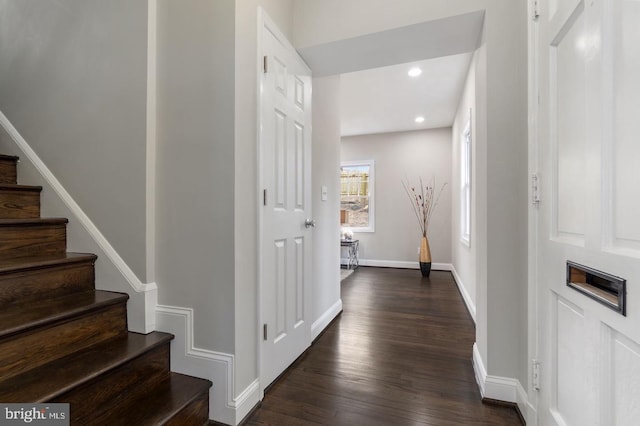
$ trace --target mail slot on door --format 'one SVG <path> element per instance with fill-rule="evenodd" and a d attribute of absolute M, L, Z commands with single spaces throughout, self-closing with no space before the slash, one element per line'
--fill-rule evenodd
<path fill-rule="evenodd" d="M 567 260 L 566 277 L 566 285 L 580 292 L 625 316 L 626 316 L 626 280 Z"/>

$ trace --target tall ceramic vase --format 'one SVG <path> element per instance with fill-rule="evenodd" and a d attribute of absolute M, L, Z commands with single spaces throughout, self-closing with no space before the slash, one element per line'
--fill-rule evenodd
<path fill-rule="evenodd" d="M 423 236 L 421 241 L 419 257 L 420 267 L 421 272 L 423 277 L 429 277 L 431 269 L 431 256 L 429 244 L 427 236 Z"/>

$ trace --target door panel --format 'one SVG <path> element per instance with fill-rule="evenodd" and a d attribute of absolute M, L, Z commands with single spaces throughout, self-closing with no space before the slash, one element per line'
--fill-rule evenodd
<path fill-rule="evenodd" d="M 556 236 L 573 239 L 577 243 L 584 245 L 585 223 L 585 201 L 586 189 L 584 184 L 586 131 L 585 125 L 586 119 L 586 64 L 577 46 L 584 33 L 584 19 L 583 7 L 578 7 L 555 36 L 550 49 L 551 61 L 550 66 L 551 70 L 552 122 L 552 143 L 555 143 L 557 155 L 556 164 L 557 177 L 554 181 L 556 196 L 554 219 Z"/>
<path fill-rule="evenodd" d="M 640 418 L 640 401 L 638 397 L 638 389 L 640 389 L 640 346 L 619 333 L 613 332 L 610 341 L 610 346 L 612 351 L 610 367 L 611 375 L 610 379 L 612 384 L 610 395 L 604 394 L 612 408 L 613 425 L 627 425 L 636 424 Z"/>
<path fill-rule="evenodd" d="M 311 230 L 304 227 L 305 221 L 311 214 L 311 132 L 311 84 L 310 71 L 292 47 L 270 21 L 266 20 L 262 32 L 262 49 L 266 60 L 267 70 L 261 75 L 260 98 L 261 121 L 260 132 L 261 166 L 261 179 L 266 195 L 261 212 L 261 261 L 260 280 L 261 318 L 265 328 L 261 349 L 261 385 L 263 389 L 282 373 L 311 343 L 310 291 L 311 279 Z"/>
<path fill-rule="evenodd" d="M 541 361 L 542 374 L 538 402 L 538 425 L 635 425 L 640 414 L 640 306 L 638 296 L 640 291 L 640 143 L 635 126 L 640 114 L 640 0 L 542 0 L 536 29 L 538 50 L 535 61 L 539 102 L 536 118 L 537 149 L 541 194 L 537 213 L 536 248 L 538 356 Z M 566 285 L 566 261 L 572 261 L 627 280 L 627 315 L 623 316 Z"/>
<path fill-rule="evenodd" d="M 640 158 L 640 144 L 638 140 L 637 120 L 640 115 L 640 102 L 636 101 L 640 93 L 640 50 L 637 43 L 640 38 L 640 0 L 614 0 L 612 4 L 612 19 L 615 23 L 612 29 L 612 49 L 613 65 L 612 74 L 613 91 L 613 124 L 614 142 L 611 147 L 612 152 L 613 168 L 612 220 L 607 235 L 611 248 L 620 252 L 624 252 L 635 257 L 640 257 L 640 230 L 637 225 L 640 200 L 637 196 L 637 185 L 640 180 L 640 168 L 634 159 Z"/>

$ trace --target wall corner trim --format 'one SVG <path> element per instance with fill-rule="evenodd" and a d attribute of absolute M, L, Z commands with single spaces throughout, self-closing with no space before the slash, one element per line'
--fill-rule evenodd
<path fill-rule="evenodd" d="M 488 375 L 476 343 L 473 344 L 473 365 L 476 379 L 482 397 L 495 400 L 508 402 L 517 404 L 518 408 L 524 417 L 530 418 L 530 413 L 533 407 L 528 403 L 528 395 L 518 379 Z"/>
<path fill-rule="evenodd" d="M 157 283 L 143 283 L 130 268 L 96 226 L 67 191 L 35 152 L 3 113 L 0 111 L 0 124 L 7 132 L 27 158 L 56 193 L 68 208 L 72 211 L 84 228 L 105 253 L 110 260 L 117 268 L 136 292 L 145 292 L 157 290 Z"/>
<path fill-rule="evenodd" d="M 190 308 L 161 305 L 157 305 L 155 310 L 157 329 L 175 335 L 174 341 L 171 346 L 171 370 L 181 373 L 211 380 L 213 384 L 209 396 L 210 418 L 218 422 L 233 425 L 238 424 L 260 400 L 260 384 L 257 378 L 235 397 L 235 355 L 195 347 L 194 334 L 194 310 Z"/>
<path fill-rule="evenodd" d="M 311 327 L 311 341 L 314 341 L 331 322 L 335 318 L 342 312 L 342 301 L 343 300 L 339 299 L 328 309 L 315 321 L 313 323 Z"/>
<path fill-rule="evenodd" d="M 476 307 L 474 302 L 468 292 L 461 278 L 456 270 L 454 265 L 451 265 L 451 271 L 457 286 L 461 294 L 469 312 L 475 324 L 476 322 Z"/>
<path fill-rule="evenodd" d="M 256 379 L 236 397 L 233 401 L 232 407 L 235 411 L 235 425 L 239 424 L 251 411 L 260 401 L 260 383 L 258 379 Z"/>

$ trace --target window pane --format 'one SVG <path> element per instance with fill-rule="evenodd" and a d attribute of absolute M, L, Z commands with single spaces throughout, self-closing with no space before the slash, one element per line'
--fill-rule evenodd
<path fill-rule="evenodd" d="M 370 165 L 341 166 L 341 222 L 342 226 L 354 228 L 367 228 L 370 224 L 370 214 L 369 210 L 370 200 Z"/>

